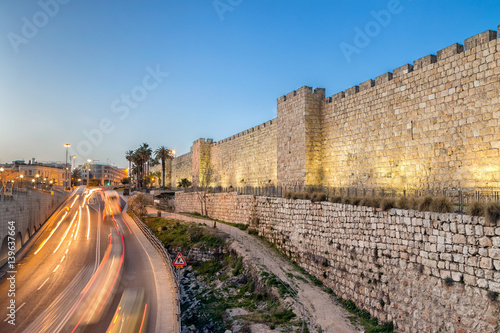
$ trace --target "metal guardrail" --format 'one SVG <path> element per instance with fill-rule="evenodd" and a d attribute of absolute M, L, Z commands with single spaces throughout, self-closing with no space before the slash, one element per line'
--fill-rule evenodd
<path fill-rule="evenodd" d="M 175 323 L 175 332 L 177 333 L 181 332 L 181 322 L 180 299 L 180 286 L 177 282 L 176 276 L 173 269 L 172 261 L 168 252 L 163 244 L 150 229 L 134 212 L 130 211 L 133 219 L 144 234 L 155 248 L 160 255 L 170 275 L 172 282 L 174 286 L 174 303 L 176 308 L 174 321 Z"/>

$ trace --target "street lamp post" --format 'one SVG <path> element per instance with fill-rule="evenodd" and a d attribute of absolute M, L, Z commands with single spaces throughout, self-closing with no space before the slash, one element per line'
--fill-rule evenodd
<path fill-rule="evenodd" d="M 89 186 L 90 174 L 90 164 L 92 160 L 90 159 L 88 159 L 87 162 L 88 162 L 87 177 L 87 184 L 85 185 Z"/>
<path fill-rule="evenodd" d="M 68 186 L 68 150 L 70 146 L 71 148 L 71 144 L 66 144 L 64 145 L 66 148 L 66 161 L 65 168 L 66 166 L 65 179 L 65 188 L 69 187 Z"/>

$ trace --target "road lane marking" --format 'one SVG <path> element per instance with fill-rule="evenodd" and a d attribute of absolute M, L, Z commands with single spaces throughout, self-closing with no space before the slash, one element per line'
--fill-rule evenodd
<path fill-rule="evenodd" d="M 75 241 L 78 234 L 79 229 L 81 221 L 81 207 L 79 210 L 79 217 L 77 227 L 74 238 Z"/>
<path fill-rule="evenodd" d="M 15 311 L 14 313 L 18 313 L 16 312 L 21 309 L 26 303 L 25 302 L 19 306 Z M 3 321 L 5 322 L 9 319 L 11 318 L 9 317 L 8 317 Z"/>
<path fill-rule="evenodd" d="M 66 255 L 69 249 L 68 247 L 65 252 Z"/>
<path fill-rule="evenodd" d="M 68 213 L 69 212 L 65 212 L 64 216 L 61 219 L 58 223 L 56 227 L 52 230 L 47 239 L 45 239 L 37 250 L 37 251 L 34 252 L 35 255 L 41 250 L 46 243 L 51 237 L 57 229 Z"/>
<path fill-rule="evenodd" d="M 49 279 L 48 277 L 37 290 L 37 291 L 41 289 Z"/>
<path fill-rule="evenodd" d="M 52 271 L 55 272 L 56 272 L 57 268 L 58 269 L 60 265 L 56 265 L 58 266 Z"/>
<path fill-rule="evenodd" d="M 60 262 L 62 262 L 65 258 L 65 256 L 63 256 Z"/>
<path fill-rule="evenodd" d="M 53 253 L 55 253 L 61 245 L 68 233 L 75 219 L 78 214 L 78 211 L 73 218 L 69 226 L 66 231 L 57 247 L 54 251 Z"/>

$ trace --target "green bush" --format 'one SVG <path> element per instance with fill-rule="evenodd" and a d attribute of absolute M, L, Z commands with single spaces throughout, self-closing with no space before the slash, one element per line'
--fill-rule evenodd
<path fill-rule="evenodd" d="M 485 214 L 485 206 L 482 202 L 478 201 L 473 201 L 472 203 L 468 205 L 467 210 L 468 215 L 473 216 L 484 216 Z"/>
<path fill-rule="evenodd" d="M 451 277 L 446 277 L 444 280 L 445 285 L 447 286 L 451 286 L 453 285 L 454 281 Z"/>
<path fill-rule="evenodd" d="M 289 191 L 285 191 L 284 196 L 284 198 L 288 199 L 292 199 L 293 193 L 294 192 Z"/>
<path fill-rule="evenodd" d="M 495 301 L 498 299 L 499 295 L 499 293 L 494 291 L 491 291 L 491 290 L 487 292 L 487 296 L 490 300 Z"/>

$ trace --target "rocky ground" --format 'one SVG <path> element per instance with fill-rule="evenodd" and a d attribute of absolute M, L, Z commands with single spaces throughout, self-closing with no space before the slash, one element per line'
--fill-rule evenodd
<path fill-rule="evenodd" d="M 297 292 L 289 285 L 283 282 L 272 273 L 249 266 L 231 247 L 232 240 L 225 234 L 211 227 L 189 223 L 183 223 L 156 217 L 149 217 L 144 220 L 164 243 L 173 255 L 182 252 L 190 265 L 181 272 L 181 307 L 183 332 L 299 332 L 302 327 L 302 316 L 293 299 Z"/>

